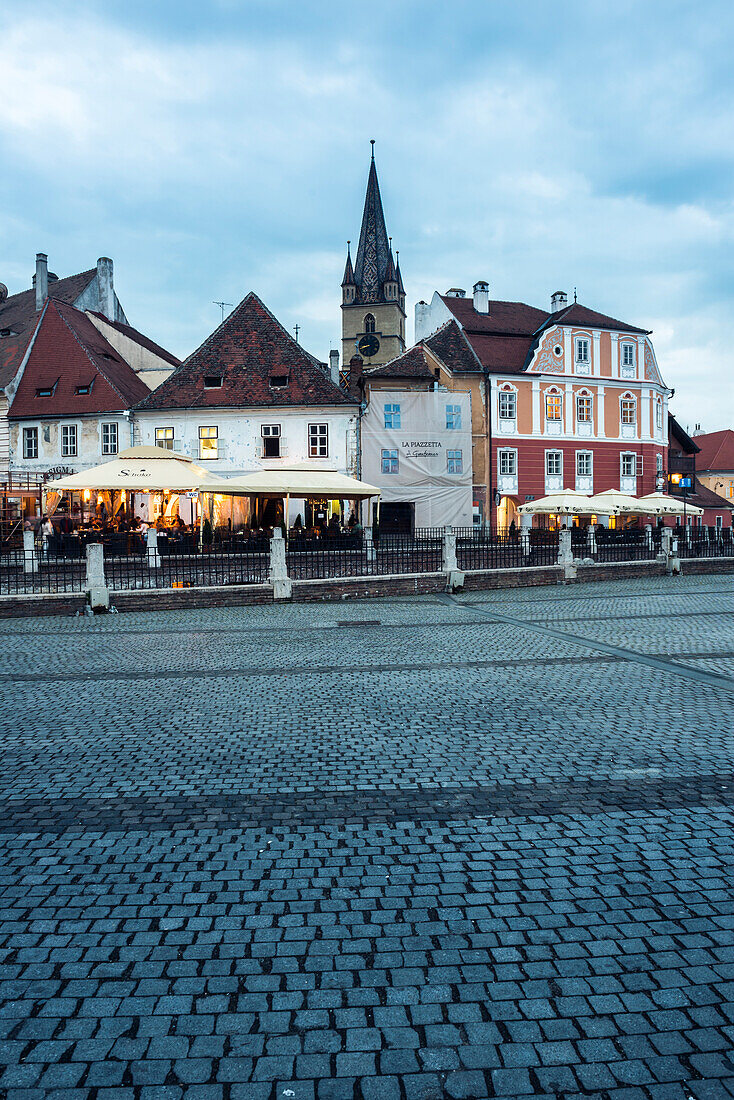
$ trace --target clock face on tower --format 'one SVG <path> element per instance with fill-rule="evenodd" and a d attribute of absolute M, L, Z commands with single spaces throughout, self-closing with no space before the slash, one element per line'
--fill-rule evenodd
<path fill-rule="evenodd" d="M 374 356 L 378 353 L 380 345 L 379 339 L 373 334 L 368 334 L 360 337 L 358 344 L 358 349 L 361 355 L 368 358 Z"/>

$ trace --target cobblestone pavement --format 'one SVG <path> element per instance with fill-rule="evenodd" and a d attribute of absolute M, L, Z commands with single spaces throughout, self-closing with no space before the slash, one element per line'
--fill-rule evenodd
<path fill-rule="evenodd" d="M 591 1096 L 611 1100 L 713 1100 L 734 1095 L 734 947 L 733 854 L 734 578 L 695 577 L 355 603 L 4 622 L 0 645 L 0 1095 L 8 1100 L 277 1100 L 422 1100 Z"/>

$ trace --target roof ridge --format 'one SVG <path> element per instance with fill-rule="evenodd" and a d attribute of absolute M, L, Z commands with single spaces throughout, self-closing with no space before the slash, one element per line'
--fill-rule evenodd
<path fill-rule="evenodd" d="M 96 273 L 96 268 L 92 268 L 86 270 L 62 277 L 49 284 L 47 300 L 53 296 L 52 290 L 59 283 L 78 278 L 84 275 L 90 275 L 90 282 Z M 0 305 L 4 306 L 10 301 L 23 295 L 35 293 L 35 288 L 32 286 L 8 295 Z"/>
<path fill-rule="evenodd" d="M 477 364 L 479 368 L 483 373 L 485 369 L 466 334 L 465 330 L 454 316 L 436 330 L 430 337 L 426 338 L 426 343 L 436 336 L 445 328 L 451 325 L 455 325 L 463 340 Z M 440 355 L 431 348 L 431 353 L 436 355 L 444 365 L 448 371 L 450 368 L 444 362 Z"/>

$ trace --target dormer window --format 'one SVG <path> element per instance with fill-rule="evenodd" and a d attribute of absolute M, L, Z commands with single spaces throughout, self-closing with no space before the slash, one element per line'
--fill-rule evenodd
<path fill-rule="evenodd" d="M 78 396 L 84 396 L 88 395 L 92 392 L 92 388 L 93 382 L 87 383 L 89 384 L 80 385 L 75 388 L 75 394 Z"/>
<path fill-rule="evenodd" d="M 223 379 L 221 375 L 211 375 L 209 376 L 205 376 L 204 381 L 204 387 L 207 389 L 221 388 L 223 383 Z"/>
<path fill-rule="evenodd" d="M 282 389 L 287 388 L 289 381 L 288 375 L 274 375 L 270 376 L 269 383 L 271 389 Z"/>
<path fill-rule="evenodd" d="M 41 387 L 36 389 L 36 398 L 49 398 L 53 396 L 56 388 L 57 383 L 55 383 L 49 387 Z"/>

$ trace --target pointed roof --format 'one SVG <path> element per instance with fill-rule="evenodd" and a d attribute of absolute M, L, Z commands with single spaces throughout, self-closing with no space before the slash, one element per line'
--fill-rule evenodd
<path fill-rule="evenodd" d="M 350 241 L 348 241 L 348 250 L 343 279 L 342 279 L 341 287 L 354 284 L 354 274 L 350 251 Z"/>
<path fill-rule="evenodd" d="M 384 300 L 384 283 L 390 255 L 390 251 L 374 157 L 374 148 L 369 173 L 359 242 L 354 269 L 354 281 L 357 287 L 357 295 L 359 303 L 376 303 Z"/>
<path fill-rule="evenodd" d="M 405 289 L 403 283 L 399 262 L 399 253 L 398 251 L 396 262 L 396 274 L 398 285 L 398 290 L 399 294 L 405 294 Z"/>
<path fill-rule="evenodd" d="M 40 311 L 36 311 L 35 289 L 30 289 L 7 297 L 0 305 L 0 331 L 9 330 L 9 336 L 0 336 L 0 388 L 6 386 L 15 376 L 24 356 L 40 315 Z M 49 297 L 72 304 L 76 301 L 96 276 L 96 267 L 83 272 L 60 279 L 49 280 Z"/>
<path fill-rule="evenodd" d="M 254 292 L 250 292 L 210 336 L 155 390 L 138 405 L 139 410 L 151 409 L 315 406 L 320 405 L 342 405 L 354 403 L 331 379 L 326 368 L 295 341 Z M 206 377 L 221 377 L 221 385 L 214 387 L 205 386 Z M 271 383 L 275 377 L 279 381 L 275 387 Z"/>
<path fill-rule="evenodd" d="M 455 320 L 449 320 L 434 333 L 383 366 L 369 369 L 365 373 L 366 379 L 383 377 L 435 379 L 434 370 L 426 354 L 427 350 L 452 373 L 473 372 L 482 372 L 482 366 L 466 334 Z"/>
<path fill-rule="evenodd" d="M 393 257 L 391 244 L 389 244 L 388 261 L 385 273 L 385 282 L 397 282 L 397 277 L 395 265 Z"/>
<path fill-rule="evenodd" d="M 88 311 L 106 325 L 113 329 L 170 364 L 177 367 L 181 360 L 127 323 L 112 321 L 103 314 L 97 311 Z"/>
<path fill-rule="evenodd" d="M 591 309 L 577 302 L 573 302 L 566 307 L 550 314 L 542 327 L 546 328 L 553 324 L 562 324 L 630 333 L 642 335 L 649 335 L 651 331 L 639 328 Z"/>
<path fill-rule="evenodd" d="M 150 392 L 149 388 L 99 331 L 86 313 L 54 298 L 48 298 L 42 310 L 29 356 L 8 413 L 9 418 L 69 416 L 126 410 L 139 401 Z M 50 397 L 38 397 L 38 390 L 52 390 Z M 89 391 L 81 394 L 76 392 L 79 387 Z"/>

